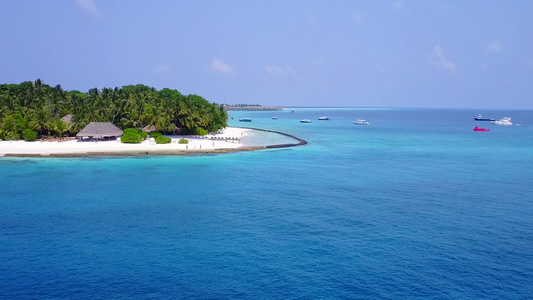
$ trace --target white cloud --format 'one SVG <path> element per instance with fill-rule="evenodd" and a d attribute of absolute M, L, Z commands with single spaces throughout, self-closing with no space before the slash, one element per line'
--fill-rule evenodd
<path fill-rule="evenodd" d="M 213 59 L 212 61 L 211 68 L 213 71 L 225 74 L 230 74 L 232 73 L 232 69 L 230 68 L 228 64 L 225 63 L 221 60 L 217 59 Z"/>
<path fill-rule="evenodd" d="M 444 57 L 443 52 L 440 46 L 436 45 L 435 47 L 434 45 L 434 51 L 429 56 L 430 60 L 432 61 L 433 65 L 440 69 L 446 70 L 450 71 L 454 73 L 456 72 L 456 67 L 455 63 L 451 61 Z"/>
<path fill-rule="evenodd" d="M 95 0 L 77 0 L 77 5 L 86 13 L 92 17 L 96 18 L 99 17 L 99 12 L 94 1 Z"/>
<path fill-rule="evenodd" d="M 289 66 L 285 67 L 282 67 L 271 65 L 267 66 L 266 67 L 266 72 L 271 75 L 280 77 L 290 75 L 294 75 L 296 74 L 293 68 Z"/>
<path fill-rule="evenodd" d="M 156 68 L 156 73 L 164 74 L 165 73 L 169 73 L 170 71 L 170 67 L 167 65 L 163 64 L 159 64 Z"/>
<path fill-rule="evenodd" d="M 486 49 L 491 52 L 501 52 L 503 49 L 502 45 L 497 41 L 493 41 L 487 45 Z"/>

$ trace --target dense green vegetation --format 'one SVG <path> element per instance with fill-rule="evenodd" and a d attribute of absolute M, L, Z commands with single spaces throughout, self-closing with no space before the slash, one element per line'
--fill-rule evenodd
<path fill-rule="evenodd" d="M 228 116 L 221 105 L 210 103 L 199 95 L 183 95 L 176 90 L 168 89 L 157 90 L 141 84 L 113 88 L 91 89 L 86 93 L 74 90 L 65 92 L 60 85 L 52 87 L 38 79 L 33 82 L 28 81 L 18 84 L 0 84 L 0 139 L 19 140 L 24 130 L 29 129 L 37 132 L 38 136 L 52 136 L 74 135 L 91 122 L 110 122 L 122 129 L 131 128 L 136 128 L 140 129 L 146 126 L 154 126 L 156 130 L 160 131 L 166 134 L 192 134 L 208 132 L 215 132 L 227 126 Z M 67 115 L 73 115 L 69 125 L 60 119 Z"/>
<path fill-rule="evenodd" d="M 150 138 L 154 138 L 156 143 L 159 144 L 164 144 L 171 143 L 171 138 L 170 138 L 163 136 L 163 134 L 159 132 L 151 132 L 150 134 Z"/>
<path fill-rule="evenodd" d="M 22 135 L 23 133 L 23 138 L 27 141 L 32 141 L 36 140 L 38 136 L 36 132 L 28 128 L 28 129 L 23 130 Z"/>
<path fill-rule="evenodd" d="M 163 135 L 162 133 L 155 131 L 154 132 L 150 132 L 150 137 L 155 139 L 156 138 Z"/>
<path fill-rule="evenodd" d="M 206 129 L 199 127 L 197 127 L 194 132 L 195 134 L 200 136 L 204 136 L 208 134 L 208 131 Z"/>
<path fill-rule="evenodd" d="M 123 131 L 123 135 L 121 137 L 121 142 L 126 143 L 140 143 L 147 137 L 147 133 L 139 129 L 133 128 L 128 128 Z"/>
<path fill-rule="evenodd" d="M 163 136 L 163 135 L 156 137 L 155 140 L 157 144 L 166 144 L 171 143 L 171 138 Z"/>

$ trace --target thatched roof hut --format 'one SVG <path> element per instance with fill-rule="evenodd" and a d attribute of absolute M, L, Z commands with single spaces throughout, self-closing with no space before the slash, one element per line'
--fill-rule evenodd
<path fill-rule="evenodd" d="M 76 137 L 81 138 L 92 138 L 97 139 L 110 138 L 122 136 L 123 132 L 122 130 L 113 124 L 108 122 L 91 122 L 76 135 Z"/>
<path fill-rule="evenodd" d="M 72 114 L 68 114 L 66 115 L 60 119 L 65 122 L 69 128 L 72 124 L 72 120 L 73 116 Z"/>
<path fill-rule="evenodd" d="M 141 129 L 143 131 L 149 133 L 153 131 L 156 131 L 155 125 L 147 125 Z"/>

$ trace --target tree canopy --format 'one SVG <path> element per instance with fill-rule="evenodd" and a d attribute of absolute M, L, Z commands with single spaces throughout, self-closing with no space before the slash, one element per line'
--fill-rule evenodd
<path fill-rule="evenodd" d="M 158 131 L 166 133 L 193 134 L 200 129 L 210 132 L 215 132 L 227 126 L 228 116 L 222 105 L 211 103 L 202 97 L 194 94 L 184 95 L 176 90 L 166 88 L 159 91 L 154 88 L 140 84 L 111 88 L 93 88 L 84 93 L 76 90 L 66 91 L 59 85 L 52 87 L 38 79 L 33 82 L 29 81 L 18 84 L 0 84 L 0 140 L 9 137 L 16 139 L 26 128 L 36 131 L 39 136 L 48 135 L 61 136 L 65 134 L 72 135 L 78 132 L 91 122 L 111 122 L 121 129 L 132 128 L 154 127 Z M 68 122 L 61 120 L 66 116 L 72 116 Z"/>

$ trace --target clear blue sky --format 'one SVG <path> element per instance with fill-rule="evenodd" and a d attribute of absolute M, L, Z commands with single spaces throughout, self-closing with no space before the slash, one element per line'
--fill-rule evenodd
<path fill-rule="evenodd" d="M 167 87 L 176 89 L 185 94 L 199 94 L 211 102 L 293 106 L 410 107 L 501 108 L 533 109 L 533 1 L 527 0 L 415 0 L 411 1 L 391 0 L 376 1 L 298 0 L 201 0 L 195 1 L 145 0 L 0 0 L 0 83 L 18 83 L 39 78 L 49 85 L 61 84 L 66 90 L 111 87 L 140 83 L 160 89 Z"/>

